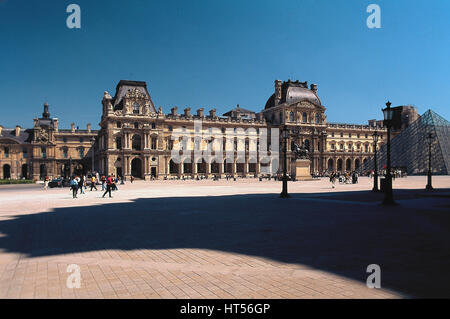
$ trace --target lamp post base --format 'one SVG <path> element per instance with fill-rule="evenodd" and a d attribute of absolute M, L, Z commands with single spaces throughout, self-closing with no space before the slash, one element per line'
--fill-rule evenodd
<path fill-rule="evenodd" d="M 382 203 L 382 205 L 389 206 L 393 206 L 398 204 L 392 199 L 384 199 Z"/>
<path fill-rule="evenodd" d="M 430 191 L 435 189 L 429 184 L 426 185 L 426 190 Z"/>
<path fill-rule="evenodd" d="M 283 177 L 283 186 L 282 191 L 280 195 L 280 198 L 288 198 L 291 196 L 288 194 L 287 187 L 287 177 Z"/>

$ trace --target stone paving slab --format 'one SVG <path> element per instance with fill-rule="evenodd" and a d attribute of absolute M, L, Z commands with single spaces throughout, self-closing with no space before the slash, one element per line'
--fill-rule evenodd
<path fill-rule="evenodd" d="M 448 198 L 421 197 L 399 200 L 400 206 L 385 209 L 376 202 L 363 200 L 371 186 L 370 179 L 361 178 L 358 185 L 339 185 L 332 190 L 327 179 L 316 181 L 288 183 L 292 198 L 285 200 L 278 198 L 281 183 L 273 181 L 242 180 L 234 181 L 153 181 L 121 185 L 112 198 L 101 198 L 101 192 L 88 192 L 73 200 L 68 189 L 51 189 L 27 188 L 4 191 L 0 187 L 0 298 L 265 298 L 391 298 L 449 296 L 449 275 L 440 270 L 450 267 L 450 223 L 446 207 L 450 202 Z M 368 289 L 365 283 L 367 264 L 379 263 L 382 270 L 382 289 Z M 425 177 L 410 177 L 394 181 L 394 188 L 405 190 L 422 188 L 426 181 Z M 81 288 L 67 288 L 67 266 L 74 263 L 80 267 Z M 450 177 L 435 177 L 435 187 L 450 189 Z"/>

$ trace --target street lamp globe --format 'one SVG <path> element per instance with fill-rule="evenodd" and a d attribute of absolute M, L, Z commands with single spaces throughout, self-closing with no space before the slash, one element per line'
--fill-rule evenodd
<path fill-rule="evenodd" d="M 393 118 L 394 110 L 389 106 L 391 106 L 391 102 L 388 101 L 386 104 L 387 107 L 384 109 L 382 109 L 385 121 L 391 121 Z"/>
<path fill-rule="evenodd" d="M 376 131 L 372 134 L 373 138 L 373 140 L 376 144 L 377 143 L 380 135 L 379 135 L 377 131 Z"/>

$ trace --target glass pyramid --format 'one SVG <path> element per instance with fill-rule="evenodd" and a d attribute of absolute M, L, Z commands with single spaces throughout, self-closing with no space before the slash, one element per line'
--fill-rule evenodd
<path fill-rule="evenodd" d="M 397 135 L 391 139 L 391 167 L 401 169 L 411 175 L 418 174 L 426 174 L 428 171 L 428 149 L 429 141 L 427 137 L 428 133 L 432 133 L 434 137 L 432 142 L 431 155 L 431 162 L 433 174 L 449 175 L 450 171 L 450 122 L 437 114 L 431 110 L 428 110 L 412 124 Z M 386 145 L 384 145 L 378 150 L 377 157 L 378 170 L 383 170 L 386 166 Z M 362 166 L 362 171 L 366 171 L 374 169 L 374 161 L 373 157 Z"/>

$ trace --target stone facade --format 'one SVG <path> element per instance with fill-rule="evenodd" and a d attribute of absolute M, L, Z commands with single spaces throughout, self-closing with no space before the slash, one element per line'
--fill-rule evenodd
<path fill-rule="evenodd" d="M 309 149 L 311 173 L 322 173 L 328 170 L 347 171 L 359 169 L 373 154 L 373 142 L 372 135 L 376 129 L 381 136 L 379 143 L 384 144 L 387 134 L 380 121 L 373 121 L 368 125 L 338 124 L 327 122 L 326 111 L 317 94 L 318 88 L 314 83 L 309 88 L 306 82 L 276 80 L 273 94 L 262 111 L 256 112 L 237 107 L 221 116 L 217 115 L 215 108 L 206 112 L 203 107 L 193 112 L 187 106 L 181 113 L 176 106 L 166 115 L 161 108 L 156 109 L 145 82 L 121 80 L 117 86 L 114 98 L 105 91 L 102 102 L 102 114 L 99 130 L 92 130 L 90 125 L 84 130 L 78 130 L 73 123 L 71 129 L 58 129 L 58 119 L 50 117 L 47 103 L 41 118 L 35 119 L 33 129 L 6 129 L 0 126 L 0 178 L 26 178 L 41 179 L 45 176 L 53 177 L 93 171 L 121 176 L 128 180 L 131 176 L 145 179 L 184 178 L 208 177 L 241 176 L 246 177 L 263 175 L 261 167 L 274 164 L 264 162 L 256 151 L 260 146 L 261 132 L 267 129 L 269 142 L 274 129 L 288 129 L 287 143 L 288 173 L 295 158 L 291 149 L 292 141 Z M 212 155 L 219 149 L 228 154 L 218 162 L 195 158 L 195 150 L 213 150 Z M 219 131 L 224 137 L 208 139 L 196 139 L 195 124 L 201 122 L 203 132 Z M 280 133 L 277 163 L 281 165 L 273 174 L 281 173 L 283 169 L 283 138 Z M 173 161 L 173 150 L 180 151 L 193 150 L 192 155 L 182 157 L 181 162 Z M 181 129 L 188 138 L 174 138 L 174 134 Z M 256 131 L 254 139 L 241 132 Z M 235 132 L 233 139 L 225 138 L 225 132 Z"/>

